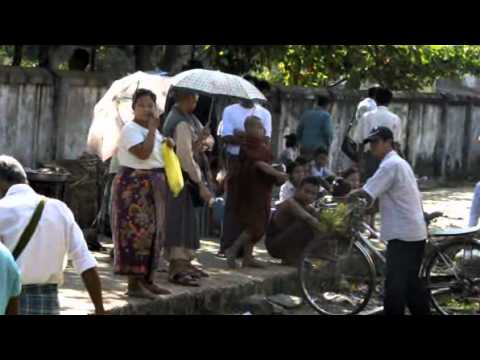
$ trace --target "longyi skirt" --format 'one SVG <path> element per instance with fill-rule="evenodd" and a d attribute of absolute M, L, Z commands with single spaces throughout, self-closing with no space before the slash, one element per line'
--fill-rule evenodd
<path fill-rule="evenodd" d="M 112 207 L 112 232 L 114 244 L 114 273 L 122 275 L 134 275 L 150 277 L 157 268 L 164 239 L 165 229 L 165 201 L 168 190 L 163 169 L 139 170 L 123 167 L 119 171 L 113 182 Z"/>

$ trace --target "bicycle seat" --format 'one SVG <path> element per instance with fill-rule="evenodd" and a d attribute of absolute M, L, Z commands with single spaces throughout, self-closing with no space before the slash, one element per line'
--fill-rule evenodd
<path fill-rule="evenodd" d="M 433 237 L 445 237 L 464 236 L 474 234 L 480 230 L 480 224 L 479 226 L 467 228 L 449 228 L 434 230 L 431 231 L 430 235 Z"/>

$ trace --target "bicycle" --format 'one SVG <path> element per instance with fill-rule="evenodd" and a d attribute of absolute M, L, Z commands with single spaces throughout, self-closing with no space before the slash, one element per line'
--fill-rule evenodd
<path fill-rule="evenodd" d="M 361 313 L 368 306 L 374 292 L 383 286 L 376 281 L 381 281 L 383 276 L 378 276 L 386 264 L 384 253 L 372 243 L 371 236 L 379 238 L 378 234 L 363 220 L 367 206 L 363 199 L 356 204 L 352 204 L 350 221 L 351 227 L 350 237 L 342 240 L 329 238 L 313 241 L 304 249 L 299 266 L 299 278 L 303 295 L 309 305 L 319 313 L 325 315 L 353 315 Z M 442 315 L 459 314 L 480 314 L 480 242 L 474 237 L 480 227 L 466 229 L 451 229 L 429 232 L 426 255 L 423 261 L 419 275 L 427 286 L 431 302 L 436 311 Z M 425 219 L 428 225 L 443 214 L 435 213 Z M 323 207 L 333 207 L 337 204 L 330 204 Z"/>

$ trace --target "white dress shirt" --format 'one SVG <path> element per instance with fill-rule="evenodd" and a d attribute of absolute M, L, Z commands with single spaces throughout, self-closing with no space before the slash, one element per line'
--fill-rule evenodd
<path fill-rule="evenodd" d="M 97 266 L 96 260 L 89 251 L 81 229 L 75 221 L 72 211 L 61 201 L 54 199 L 47 199 L 40 221 L 31 239 L 17 260 L 21 273 L 23 285 L 63 284 L 63 273 L 67 264 L 68 257 L 72 260 L 75 270 L 80 274 L 89 269 Z M 4 198 L 0 199 L 0 240 L 9 250 L 13 251 L 41 199 L 41 195 L 37 194 L 31 187 L 25 184 L 11 186 Z"/>
<path fill-rule="evenodd" d="M 396 239 L 406 241 L 421 241 L 427 239 L 427 231 L 424 216 L 420 191 L 419 191 L 416 178 L 410 165 L 393 150 L 382 161 L 378 170 L 373 177 L 369 179 L 363 188 L 373 199 L 379 198 L 381 219 L 381 240 L 387 241 Z"/>
<path fill-rule="evenodd" d="M 399 117 L 384 106 L 378 106 L 376 110 L 369 112 L 364 115 L 359 123 L 354 136 L 354 140 L 358 143 L 362 143 L 369 135 L 372 130 L 373 129 L 381 126 L 389 128 L 392 132 L 394 136 L 394 141 L 401 143 L 402 139 L 402 132 L 401 121 Z"/>
<path fill-rule="evenodd" d="M 221 132 L 222 137 L 230 136 L 234 135 L 235 130 L 241 131 L 245 131 L 244 123 L 247 117 L 252 116 L 256 116 L 260 118 L 265 129 L 267 137 L 271 138 L 272 132 L 272 118 L 270 112 L 259 104 L 255 104 L 253 108 L 246 108 L 238 104 L 234 104 L 225 108 L 223 114 Z M 240 150 L 240 146 L 228 144 L 226 148 L 227 152 L 232 155 L 239 155 Z"/>

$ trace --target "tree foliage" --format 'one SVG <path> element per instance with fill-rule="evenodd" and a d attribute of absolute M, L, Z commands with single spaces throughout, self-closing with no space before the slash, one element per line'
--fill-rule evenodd
<path fill-rule="evenodd" d="M 398 90 L 421 89 L 431 85 L 439 78 L 459 78 L 466 74 L 480 75 L 480 46 L 396 45 L 294 45 L 268 46 L 205 45 L 205 49 L 214 66 L 221 70 L 238 73 L 254 72 L 270 81 L 287 85 L 326 87 L 344 80 L 347 87 L 358 88 L 365 83 L 376 83 Z"/>
<path fill-rule="evenodd" d="M 343 82 L 348 88 L 359 89 L 362 85 L 375 83 L 397 90 L 418 90 L 431 86 L 438 78 L 460 78 L 467 74 L 480 76 L 480 46 L 468 45 L 447 46 L 443 45 L 194 45 L 191 55 L 207 61 L 211 68 L 242 75 L 249 73 L 274 83 L 290 86 L 328 87 Z M 108 45 L 96 45 L 97 68 L 101 71 L 116 70 L 120 74 L 137 70 L 149 70 L 157 68 L 174 73 L 178 72 L 190 57 L 187 45 Z M 0 46 L 0 65 L 19 64 L 28 67 L 35 66 L 52 67 L 52 59 L 61 47 L 57 46 L 36 45 L 22 46 Z"/>

